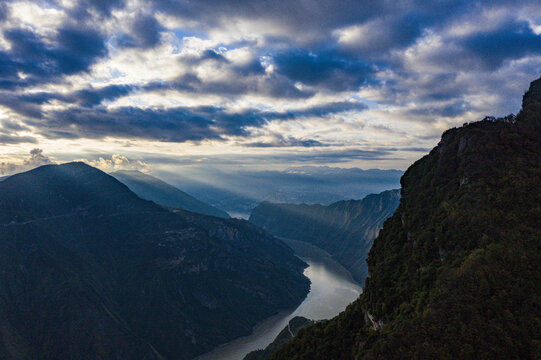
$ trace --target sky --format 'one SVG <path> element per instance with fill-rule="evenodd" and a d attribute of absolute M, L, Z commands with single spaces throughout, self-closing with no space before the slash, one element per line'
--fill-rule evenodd
<path fill-rule="evenodd" d="M 443 130 L 492 115 L 501 116 L 517 112 L 529 82 L 541 76 L 541 4 L 537 1 L 473 1 L 329 0 L 267 1 L 80 0 L 34 1 L 0 0 L 0 176 L 48 163 L 82 160 L 107 171 L 132 168 L 147 171 L 209 167 L 262 170 L 314 165 L 404 170 L 438 143 Z"/>

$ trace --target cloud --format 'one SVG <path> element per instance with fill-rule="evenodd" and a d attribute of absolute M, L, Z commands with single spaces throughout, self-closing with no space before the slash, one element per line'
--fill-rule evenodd
<path fill-rule="evenodd" d="M 490 70 L 494 70 L 500 67 L 504 61 L 508 60 L 521 58 L 527 55 L 537 54 L 541 54 L 541 36 L 535 33 L 527 22 L 521 22 L 513 21 L 491 31 L 483 32 L 478 32 L 459 41 L 459 43 L 467 53 L 462 55 L 476 58 L 483 66 Z"/>
<path fill-rule="evenodd" d="M 125 156 L 117 154 L 113 154 L 110 159 L 106 158 L 100 157 L 96 160 L 81 159 L 79 160 L 99 169 L 105 172 L 110 172 L 120 170 L 138 170 L 144 172 L 149 172 L 151 168 L 150 164 L 140 160 L 130 160 Z"/>
<path fill-rule="evenodd" d="M 9 10 L 6 3 L 2 1 L 1 3 L 0 1 L 0 21 L 3 21 L 7 19 L 9 15 Z"/>
<path fill-rule="evenodd" d="M 24 135 L 30 132 L 29 128 L 23 124 L 17 121 L 6 119 L 0 121 L 0 145 L 14 144 L 27 143 L 36 143 L 37 140 L 34 136 Z"/>
<path fill-rule="evenodd" d="M 106 51 L 104 40 L 100 33 L 90 28 L 67 26 L 57 30 L 55 36 L 51 39 L 47 39 L 27 29 L 16 28 L 4 30 L 3 35 L 10 44 L 11 48 L 7 51 L 0 51 L 0 64 L 2 68 L 0 72 L 0 86 L 4 88 L 23 87 L 45 82 L 59 82 L 61 76 L 75 74 L 79 72 L 88 71 L 89 67 L 100 57 L 105 55 Z"/>
<path fill-rule="evenodd" d="M 412 44 L 415 40 L 421 36 L 423 31 L 432 21 L 432 17 L 415 12 L 410 12 L 396 17 L 392 19 L 386 18 L 378 18 L 343 28 L 338 29 L 333 32 L 337 39 L 338 44 L 343 48 L 349 51 L 369 57 L 375 57 L 387 54 L 391 51 L 397 48 L 404 48 Z"/>
<path fill-rule="evenodd" d="M 43 154 L 43 150 L 39 148 L 35 148 L 30 151 L 30 156 L 25 159 L 21 162 L 0 162 L 0 175 L 10 175 L 28 170 L 44 165 L 56 163 L 53 160 Z"/>
<path fill-rule="evenodd" d="M 368 81 L 375 72 L 373 66 L 359 59 L 351 58 L 344 56 L 332 51 L 324 51 L 317 53 L 313 53 L 305 49 L 296 49 L 274 55 L 273 60 L 277 68 L 277 72 L 285 76 L 294 81 L 298 81 L 308 85 L 317 85 L 333 91 L 340 91 L 355 90 Z"/>
<path fill-rule="evenodd" d="M 153 0 L 142 5 L 137 0 L 8 2 L 0 0 L 0 145 L 10 148 L 47 139 L 146 139 L 157 149 L 157 142 L 194 142 L 202 148 L 187 146 L 193 151 L 215 152 L 213 147 L 265 153 L 270 157 L 279 152 L 295 151 L 291 158 L 279 158 L 290 163 L 300 151 L 333 153 L 353 144 L 372 145 L 365 159 L 377 159 L 376 147 L 389 151 L 384 157 L 412 156 L 407 149 L 431 147 L 443 129 L 490 115 L 504 115 L 519 109 L 521 96 L 530 81 L 538 77 L 541 66 L 541 6 L 538 1 L 480 1 L 446 0 L 435 2 L 420 1 L 316 0 L 291 2 L 276 0 L 253 2 L 199 0 Z M 359 153 L 337 159 L 361 159 Z"/>
<path fill-rule="evenodd" d="M 181 107 L 166 109 L 142 109 L 135 107 L 124 107 L 110 110 L 102 109 L 85 109 L 79 108 L 49 113 L 46 124 L 40 121 L 30 122 L 35 126 L 43 126 L 43 133 L 50 138 L 102 138 L 110 136 L 133 138 L 143 138 L 177 142 L 192 141 L 199 141 L 205 139 L 220 139 L 220 132 L 212 127 L 214 122 L 211 117 L 219 110 L 210 108 L 190 109 Z M 220 111 L 225 117 L 227 115 Z"/>
<path fill-rule="evenodd" d="M 386 161 L 391 162 L 401 158 L 398 149 L 359 149 L 351 148 L 333 149 L 329 147 L 299 147 L 298 149 L 292 150 L 263 153 L 227 154 L 211 155 L 182 155 L 173 157 L 161 156 L 146 156 L 145 160 L 153 164 L 153 168 L 171 168 L 177 166 L 184 166 L 221 169 L 229 168 L 238 171 L 249 169 L 253 167 L 269 166 L 280 167 L 284 165 L 291 166 L 297 164 L 310 165 L 315 164 L 332 165 L 345 164 L 357 160 L 365 161 L 369 162 L 374 161 Z M 281 150 L 279 146 L 276 150 Z"/>
<path fill-rule="evenodd" d="M 338 7 L 333 0 L 293 1 L 287 1 L 275 0 L 246 3 L 232 0 L 219 1 L 205 0 L 194 2 L 188 1 L 154 0 L 152 4 L 155 11 L 164 13 L 191 22 L 193 28 L 222 31 L 225 35 L 240 24 L 244 24 L 256 33 L 269 33 L 275 36 L 287 36 L 292 42 L 314 42 L 323 37 L 327 37 L 332 29 L 367 19 L 377 14 L 390 13 L 400 10 L 399 6 L 382 1 L 376 2 L 368 0 L 347 0 L 341 1 Z M 258 27 L 257 22 L 265 25 Z M 251 22 L 257 23 L 250 27 Z"/>
<path fill-rule="evenodd" d="M 118 37 L 117 42 L 120 47 L 133 47 L 146 49 L 147 48 L 152 48 L 160 43 L 160 32 L 164 29 L 156 19 L 154 16 L 144 14 L 140 14 L 131 22 L 129 34 L 122 34 Z"/>
<path fill-rule="evenodd" d="M 105 101 L 110 101 L 127 95 L 136 90 L 138 87 L 131 85 L 111 85 L 100 88 L 92 88 L 79 90 L 72 94 L 64 97 L 66 101 L 76 102 L 85 107 L 92 107 L 100 104 Z"/>
<path fill-rule="evenodd" d="M 315 92 L 309 89 L 301 89 L 296 86 L 295 81 L 279 73 L 266 71 L 259 58 L 253 58 L 241 63 L 232 62 L 223 55 L 212 49 L 206 49 L 199 56 L 191 55 L 180 58 L 179 61 L 186 66 L 188 70 L 175 78 L 165 81 L 152 82 L 144 86 L 144 90 L 174 90 L 186 93 L 206 95 L 217 95 L 227 97 L 236 97 L 244 95 L 257 95 L 274 98 L 293 99 L 305 99 L 313 96 Z M 216 72 L 218 76 L 209 75 Z"/>
<path fill-rule="evenodd" d="M 105 172 L 109 172 L 119 170 L 138 170 L 144 172 L 149 172 L 151 168 L 151 165 L 141 160 L 131 160 L 125 156 L 117 154 L 113 154 L 110 158 L 104 157 L 100 157 L 94 160 L 84 159 L 76 159 L 73 161 L 80 161 L 97 168 Z M 34 148 L 29 152 L 29 156 L 19 161 L 8 161 L 0 162 L 0 176 L 11 175 L 17 173 L 27 171 L 40 166 L 51 164 L 57 164 L 60 163 L 43 154 L 43 150 L 39 148 Z"/>
<path fill-rule="evenodd" d="M 454 117 L 459 116 L 465 113 L 470 110 L 470 105 L 466 102 L 459 100 L 449 103 L 445 103 L 434 106 L 426 106 L 413 109 L 409 110 L 410 114 L 421 116 L 444 117 Z"/>
<path fill-rule="evenodd" d="M 177 142 L 211 140 L 223 140 L 225 136 L 250 136 L 250 128 L 258 128 L 267 124 L 271 121 L 283 121 L 313 117 L 323 117 L 333 114 L 351 111 L 359 111 L 367 108 L 365 104 L 357 102 L 336 102 L 282 112 L 249 109 L 236 112 L 229 112 L 225 108 L 209 106 L 191 107 L 179 107 L 164 109 L 142 109 L 135 107 L 123 107 L 111 109 L 97 108 L 78 108 L 47 112 L 43 119 L 27 120 L 27 124 L 37 127 L 41 127 L 41 131 L 44 136 L 51 138 L 103 138 L 109 136 L 150 139 L 171 142 Z"/>
<path fill-rule="evenodd" d="M 329 146 L 329 144 L 324 144 L 317 140 L 311 139 L 298 139 L 292 136 L 285 137 L 279 134 L 272 134 L 271 139 L 266 141 L 250 142 L 243 145 L 249 147 L 269 148 L 290 147 L 322 147 Z"/>
<path fill-rule="evenodd" d="M 1 92 L 0 100 L 0 104 L 10 109 L 15 112 L 28 117 L 36 118 L 40 118 L 42 114 L 40 105 L 54 97 L 45 94 L 19 95 L 15 95 L 11 93 L 7 92 Z"/>
<path fill-rule="evenodd" d="M 9 144 L 30 143 L 37 143 L 37 139 L 33 137 L 29 136 L 15 136 L 8 134 L 4 134 L 0 133 L 0 144 L 3 145 Z"/>
<path fill-rule="evenodd" d="M 81 20 L 85 20 L 93 17 L 94 13 L 95 14 L 102 18 L 105 17 L 110 17 L 112 10 L 122 8 L 125 4 L 125 0 L 78 0 L 73 7 L 69 9 L 70 16 L 74 17 L 76 19 Z"/>
<path fill-rule="evenodd" d="M 75 91 L 71 93 L 63 94 L 48 92 L 38 92 L 18 94 L 14 94 L 8 91 L 0 91 L 0 104 L 23 116 L 33 118 L 41 118 L 43 114 L 42 105 L 47 104 L 54 100 L 72 105 L 76 104 L 84 108 L 89 108 L 97 106 L 106 101 L 112 101 L 121 97 L 126 96 L 140 88 L 133 85 L 110 85 L 99 88 L 92 87 Z"/>

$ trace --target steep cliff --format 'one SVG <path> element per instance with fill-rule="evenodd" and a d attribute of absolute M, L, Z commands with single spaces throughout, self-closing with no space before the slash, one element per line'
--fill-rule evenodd
<path fill-rule="evenodd" d="M 536 80 L 524 97 L 523 108 L 517 117 L 491 118 L 446 131 L 437 147 L 410 167 L 402 178 L 402 196 L 399 208 L 384 225 L 369 254 L 368 263 L 370 274 L 361 297 L 336 318 L 301 331 L 291 343 L 273 355 L 273 359 L 541 359 L 541 216 L 541 80 Z"/>
<path fill-rule="evenodd" d="M 328 206 L 317 205 L 275 204 L 267 202 L 262 203 L 253 210 L 249 221 L 267 230 L 276 236 L 304 241 L 308 242 L 325 250 L 347 269 L 358 282 L 363 283 L 368 273 L 366 262 L 368 252 L 383 223 L 397 208 L 400 197 L 400 190 L 391 190 L 376 194 L 372 194 L 360 200 L 339 201 Z"/>

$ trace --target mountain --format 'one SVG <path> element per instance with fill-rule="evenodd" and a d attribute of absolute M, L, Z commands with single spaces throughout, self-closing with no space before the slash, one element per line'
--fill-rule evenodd
<path fill-rule="evenodd" d="M 402 177 L 402 197 L 396 213 L 386 221 L 369 254 L 368 263 L 370 274 L 362 295 L 336 318 L 301 331 L 291 343 L 274 354 L 270 359 L 541 359 L 541 79 L 532 83 L 524 98 L 522 111 L 518 115 L 497 119 L 492 117 L 446 131 L 437 146 L 427 155 L 412 165 Z"/>
<path fill-rule="evenodd" d="M 253 351 L 246 355 L 243 360 L 266 360 L 277 350 L 288 343 L 300 330 L 314 324 L 314 321 L 300 316 L 296 316 L 290 320 L 288 324 L 277 336 L 275 340 L 264 349 Z"/>
<path fill-rule="evenodd" d="M 282 170 L 249 171 L 238 168 L 231 170 L 220 169 L 209 166 L 200 167 L 189 167 L 173 174 L 160 173 L 160 178 L 166 179 L 170 183 L 179 187 L 201 200 L 226 211 L 233 216 L 241 216 L 247 218 L 253 209 L 261 202 L 266 201 L 277 203 L 301 203 L 329 205 L 334 202 L 345 199 L 360 199 L 372 193 L 378 193 L 388 189 L 398 188 L 403 172 L 398 170 L 361 169 L 355 168 L 350 169 L 324 166 L 310 166 L 294 167 Z"/>
<path fill-rule="evenodd" d="M 362 284 L 368 274 L 366 263 L 366 258 L 374 240 L 386 219 L 393 214 L 399 204 L 400 190 L 391 190 L 376 194 L 371 194 L 361 200 L 338 201 L 328 206 L 318 205 L 274 204 L 267 202 L 261 203 L 252 212 L 249 221 L 267 230 L 276 236 L 308 242 L 323 249 L 332 255 L 334 259 L 351 272 L 355 280 Z"/>
<path fill-rule="evenodd" d="M 206 216 L 180 210 L 172 212 L 150 201 L 142 200 L 116 179 L 83 163 L 71 163 L 62 165 L 48 165 L 12 176 L 0 183 L 0 359 L 190 359 L 236 337 L 248 335 L 257 322 L 284 309 L 298 305 L 309 291 L 309 280 L 302 275 L 305 266 L 285 244 L 246 221 Z"/>
<path fill-rule="evenodd" d="M 151 200 L 163 206 L 171 207 L 190 211 L 198 213 L 225 218 L 229 218 L 229 215 L 225 212 L 205 203 L 159 179 L 135 170 L 122 170 L 109 174 L 126 185 L 136 194 L 140 197 L 147 200 Z"/>

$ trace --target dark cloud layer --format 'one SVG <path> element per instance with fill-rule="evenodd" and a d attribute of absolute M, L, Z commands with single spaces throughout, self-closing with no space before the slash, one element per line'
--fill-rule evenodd
<path fill-rule="evenodd" d="M 120 97 L 125 96 L 137 89 L 137 86 L 125 85 L 110 85 L 102 88 L 96 89 L 92 89 L 94 88 L 80 90 L 74 93 L 69 96 L 65 97 L 66 100 L 79 103 L 82 107 L 92 107 L 100 104 L 105 101 L 109 100 L 114 100 Z"/>
<path fill-rule="evenodd" d="M 6 3 L 2 1 L 0 1 L 0 21 L 2 21 L 8 18 L 9 12 L 9 10 Z"/>
<path fill-rule="evenodd" d="M 373 66 L 366 63 L 360 59 L 351 59 L 329 51 L 325 51 L 318 53 L 312 53 L 304 49 L 297 49 L 283 53 L 280 53 L 273 57 L 279 73 L 284 75 L 294 81 L 299 81 L 308 85 L 322 86 L 331 90 L 338 91 L 354 90 L 359 88 L 363 83 L 367 82 L 370 77 L 374 72 Z"/>
<path fill-rule="evenodd" d="M 251 134 L 250 128 L 258 128 L 271 121 L 283 121 L 311 117 L 323 117 L 328 115 L 350 111 L 357 111 L 365 109 L 366 105 L 359 103 L 340 102 L 285 112 L 264 111 L 253 109 L 232 113 L 223 108 L 210 106 L 192 107 L 179 107 L 164 109 L 142 109 L 135 107 L 124 107 L 108 110 L 101 107 L 92 108 L 90 107 L 72 108 L 62 111 L 51 111 L 34 118 L 26 120 L 28 124 L 39 129 L 41 133 L 50 138 L 103 138 L 109 136 L 150 139 L 155 140 L 172 142 L 197 141 L 212 139 L 222 139 L 225 135 L 238 136 L 247 136 Z M 318 145 L 314 140 L 308 140 L 303 143 L 291 138 L 287 140 L 291 146 L 314 146 Z M 31 111 L 27 111 L 27 115 L 32 115 Z"/>
<path fill-rule="evenodd" d="M 273 20 L 285 27 L 290 29 L 305 30 L 304 36 L 314 32 L 343 26 L 367 19 L 376 14 L 398 12 L 402 4 L 407 2 L 400 0 L 395 2 L 367 0 L 343 0 L 338 4 L 331 0 L 291 1 L 276 0 L 247 2 L 243 1 L 229 0 L 224 1 L 202 0 L 195 2 L 187 0 L 155 0 L 151 2 L 155 10 L 183 18 L 197 21 L 199 26 L 203 28 L 209 28 L 239 17 L 250 19 Z"/>
<path fill-rule="evenodd" d="M 67 94 L 63 94 L 48 92 L 39 92 L 18 94 L 14 94 L 8 91 L 0 91 L 0 104 L 19 114 L 29 118 L 40 119 L 43 115 L 42 105 L 50 103 L 55 100 L 65 104 L 78 105 L 84 108 L 94 107 L 99 105 L 106 101 L 110 101 L 129 94 L 138 89 L 138 87 L 129 85 L 111 85 L 100 88 L 89 88 L 76 91 Z"/>
<path fill-rule="evenodd" d="M 93 16 L 93 13 L 97 13 L 100 18 L 109 17 L 114 9 L 119 9 L 123 8 L 125 4 L 125 0 L 78 0 L 75 4 L 75 6 L 69 9 L 70 16 L 80 21 L 87 20 Z"/>
<path fill-rule="evenodd" d="M 0 51 L 0 87 L 9 89 L 51 82 L 61 82 L 62 76 L 74 74 L 88 70 L 91 64 L 106 53 L 104 40 L 98 31 L 87 28 L 59 27 L 51 44 L 30 30 L 17 28 L 3 30 L 3 35 L 12 47 L 9 51 Z M 20 74 L 28 74 L 24 79 Z"/>
<path fill-rule="evenodd" d="M 300 99 L 312 97 L 315 93 L 313 90 L 299 89 L 295 85 L 291 80 L 284 76 L 278 74 L 274 74 L 254 77 L 253 75 L 260 75 L 263 71 L 261 64 L 255 61 L 241 67 L 233 66 L 228 68 L 232 75 L 226 80 L 202 79 L 197 74 L 188 72 L 171 81 L 165 81 L 155 82 L 145 85 L 144 89 L 149 91 L 158 90 L 172 90 L 200 94 L 213 94 L 228 97 L 232 97 L 251 94 L 257 94 L 277 98 Z M 220 58 L 218 54 L 209 56 L 217 56 L 216 60 L 220 62 L 227 63 L 227 59 Z M 200 61 L 198 60 L 190 59 L 189 61 Z"/>
<path fill-rule="evenodd" d="M 298 139 L 291 136 L 286 137 L 276 134 L 271 141 L 263 142 L 254 142 L 245 144 L 245 146 L 250 147 L 270 148 L 289 147 L 324 147 L 329 146 L 329 144 L 325 144 L 317 140 L 311 139 Z"/>
<path fill-rule="evenodd" d="M 65 15 L 55 28 L 40 32 L 39 24 L 22 24 L 10 10 L 12 3 L 0 0 L 0 30 L 3 38 L 0 49 L 0 104 L 13 118 L 1 123 L 0 143 L 34 142 L 36 137 L 18 134 L 26 131 L 50 138 L 87 138 L 122 137 L 177 142 L 251 136 L 256 128 L 265 128 L 269 123 L 317 117 L 326 120 L 336 113 L 361 112 L 368 109 L 358 93 L 366 90 L 376 107 L 400 109 L 394 113 L 427 122 L 441 120 L 451 123 L 485 110 L 478 99 L 486 98 L 493 112 L 508 112 L 511 97 L 519 98 L 524 80 L 538 75 L 541 58 L 541 6 L 538 1 L 484 0 L 480 1 L 452 0 L 430 1 L 412 0 L 384 1 L 369 0 L 247 1 L 227 0 L 153 0 L 134 10 L 128 0 L 81 0 L 64 10 Z M 125 51 L 132 56 L 125 63 L 141 61 L 149 71 L 162 64 L 148 62 L 163 45 L 169 45 L 177 73 L 164 68 L 167 78 L 144 76 L 138 81 L 123 73 L 123 68 L 100 70 L 97 81 L 89 80 L 95 65 Z M 209 99 L 206 103 L 220 105 L 155 107 L 106 105 L 134 93 L 138 95 L 185 95 Z M 266 141 L 238 140 L 241 144 L 254 147 L 331 147 L 339 143 L 314 136 L 305 137 L 288 134 L 271 134 L 269 129 Z M 287 111 L 264 111 L 272 101 L 289 108 L 296 103 L 298 109 Z M 62 9 L 61 1 L 35 2 L 40 6 Z M 183 46 L 195 38 L 198 45 L 184 52 Z M 302 105 L 307 98 L 312 103 L 321 98 L 320 103 L 307 108 Z M 361 159 L 364 153 L 348 153 L 351 159 Z M 372 158 L 391 155 L 370 151 Z M 407 132 L 393 132 L 395 136 L 407 136 Z M 101 78 L 110 70 L 110 79 Z M 239 102 L 247 109 L 239 112 Z M 493 78 L 485 87 L 479 84 Z M 354 102 L 335 99 L 359 99 Z M 266 99 L 258 104 L 257 97 Z"/>
<path fill-rule="evenodd" d="M 501 66 L 504 61 L 512 59 L 518 59 L 531 54 L 541 54 L 541 36 L 534 33 L 529 24 L 522 22 L 510 22 L 492 31 L 482 32 L 473 35 L 464 39 L 461 44 L 466 52 L 465 56 L 474 56 L 485 66 L 490 70 L 494 70 Z"/>
<path fill-rule="evenodd" d="M 160 33 L 163 29 L 155 17 L 148 15 L 139 15 L 132 21 L 129 34 L 121 34 L 117 40 L 118 45 L 121 47 L 129 47 L 146 49 L 151 48 L 159 44 L 160 40 Z"/>

